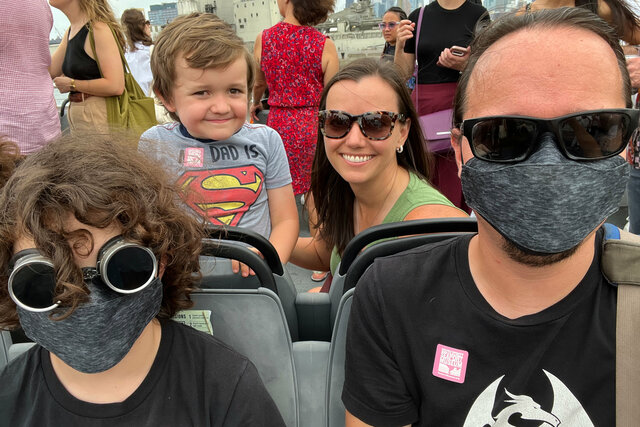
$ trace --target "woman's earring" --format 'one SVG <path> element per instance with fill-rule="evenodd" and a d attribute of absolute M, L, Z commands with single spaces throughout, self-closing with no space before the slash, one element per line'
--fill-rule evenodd
<path fill-rule="evenodd" d="M 396 150 L 398 154 L 399 154 L 403 152 L 404 146 L 402 145 L 398 147 L 397 146 Z"/>

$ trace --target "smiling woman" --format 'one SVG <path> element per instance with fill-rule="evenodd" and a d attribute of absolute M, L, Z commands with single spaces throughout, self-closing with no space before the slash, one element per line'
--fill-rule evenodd
<path fill-rule="evenodd" d="M 319 133 L 312 172 L 311 190 L 313 197 L 313 209 L 317 214 L 318 233 L 314 237 L 298 239 L 291 261 L 305 268 L 334 271 L 347 244 L 354 236 L 365 229 L 378 224 L 425 218 L 466 216 L 429 184 L 431 158 L 425 147 L 418 119 L 404 82 L 393 66 L 373 59 L 364 59 L 353 62 L 337 73 L 327 85 L 320 100 Z"/>

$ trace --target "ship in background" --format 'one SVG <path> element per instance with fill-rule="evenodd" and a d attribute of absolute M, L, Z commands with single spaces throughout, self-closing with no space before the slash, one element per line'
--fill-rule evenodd
<path fill-rule="evenodd" d="M 341 63 L 346 63 L 358 58 L 367 57 L 380 57 L 384 46 L 384 39 L 378 27 L 381 18 L 375 15 L 371 0 L 362 0 L 353 3 L 343 10 L 330 15 L 326 21 L 316 26 L 321 32 L 331 38 L 335 44 Z"/>

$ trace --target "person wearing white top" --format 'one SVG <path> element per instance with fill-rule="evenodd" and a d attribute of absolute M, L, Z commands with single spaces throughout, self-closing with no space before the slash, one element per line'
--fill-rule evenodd
<path fill-rule="evenodd" d="M 121 21 L 127 37 L 127 47 L 125 56 L 131 72 L 146 95 L 151 96 L 151 83 L 153 78 L 150 67 L 150 58 L 152 42 L 150 28 L 150 22 L 146 20 L 142 12 L 136 9 L 127 9 L 122 13 Z"/>

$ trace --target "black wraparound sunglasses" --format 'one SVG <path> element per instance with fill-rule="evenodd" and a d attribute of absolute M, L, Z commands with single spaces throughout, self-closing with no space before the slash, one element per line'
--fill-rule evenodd
<path fill-rule="evenodd" d="M 534 152 L 539 141 L 539 136 L 546 132 L 554 134 L 559 151 L 567 158 L 578 161 L 587 161 L 605 159 L 621 153 L 627 145 L 634 131 L 638 126 L 639 110 L 629 109 L 607 109 L 575 113 L 550 119 L 520 116 L 495 116 L 475 118 L 464 120 L 460 126 L 463 134 L 467 139 L 475 157 L 486 161 L 502 163 L 524 161 Z"/>
<path fill-rule="evenodd" d="M 319 113 L 319 126 L 321 131 L 325 137 L 335 139 L 342 138 L 348 134 L 353 123 L 357 122 L 363 135 L 372 140 L 384 140 L 390 137 L 397 120 L 404 121 L 406 117 L 402 114 L 386 111 L 374 111 L 368 112 L 358 115 L 352 115 L 343 111 L 335 110 L 321 110 Z"/>

